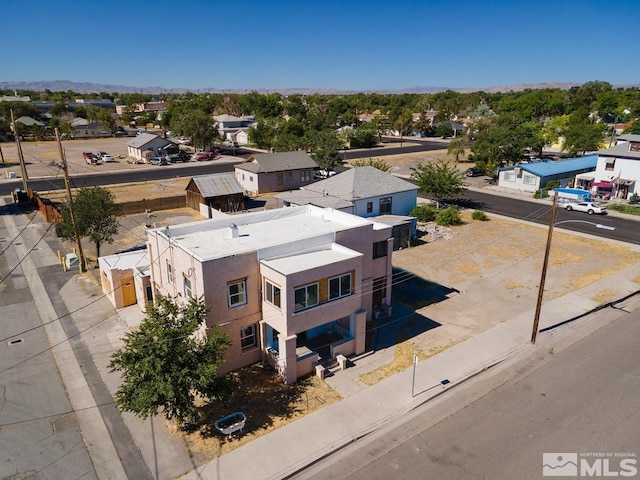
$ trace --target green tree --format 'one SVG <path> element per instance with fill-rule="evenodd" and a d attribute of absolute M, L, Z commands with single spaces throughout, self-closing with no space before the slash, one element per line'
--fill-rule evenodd
<path fill-rule="evenodd" d="M 97 186 L 80 188 L 73 201 L 73 216 L 80 236 L 89 238 L 96 246 L 97 257 L 100 257 L 100 246 L 105 243 L 112 243 L 114 237 L 118 232 L 119 224 L 116 217 L 117 209 L 113 195 L 105 188 Z M 60 237 L 70 240 L 75 240 L 75 234 L 71 217 L 71 209 L 67 203 L 60 208 L 63 222 L 57 225 L 56 231 Z"/>
<path fill-rule="evenodd" d="M 172 126 L 179 133 L 188 137 L 196 148 L 200 147 L 204 150 L 206 146 L 215 140 L 220 138 L 216 125 L 212 117 L 208 114 L 201 110 L 196 109 L 182 114 Z"/>
<path fill-rule="evenodd" d="M 400 136 L 400 142 L 402 145 L 403 136 L 409 135 L 413 131 L 414 125 L 413 117 L 411 112 L 405 110 L 399 114 L 394 122 L 394 128 L 399 132 Z"/>
<path fill-rule="evenodd" d="M 385 161 L 379 158 L 370 158 L 364 159 L 360 158 L 362 159 L 357 159 L 350 163 L 354 167 L 359 167 L 370 166 L 384 172 L 387 172 L 391 170 L 391 165 Z"/>
<path fill-rule="evenodd" d="M 158 413 L 160 409 L 167 420 L 175 419 L 183 426 L 188 422 L 195 422 L 198 417 L 198 411 L 195 402 L 197 396 L 224 401 L 232 391 L 233 383 L 229 377 L 219 377 L 216 372 L 224 360 L 224 353 L 231 342 L 218 326 L 208 330 L 203 339 L 195 333 L 204 326 L 209 309 L 202 298 L 190 298 L 188 304 L 180 304 L 159 294 L 154 304 L 148 311 L 138 330 L 125 335 L 124 346 L 113 355 L 109 367 L 112 372 L 121 372 L 123 382 L 115 394 L 116 404 L 120 410 L 130 412 L 145 419 Z"/>
<path fill-rule="evenodd" d="M 420 163 L 415 168 L 411 168 L 412 172 L 411 177 L 419 187 L 421 193 L 431 197 L 435 200 L 438 208 L 441 200 L 455 198 L 465 191 L 467 186 L 463 172 L 445 162 L 437 162 L 435 163 Z"/>
<path fill-rule="evenodd" d="M 466 152 L 465 148 L 466 144 L 466 135 L 460 135 L 449 142 L 447 149 L 447 153 L 455 156 L 455 161 L 459 163 L 460 156 L 464 156 Z"/>
<path fill-rule="evenodd" d="M 350 148 L 372 148 L 376 146 L 378 140 L 376 126 L 369 123 L 365 123 L 354 130 L 348 133 L 347 137 L 348 137 Z"/>
<path fill-rule="evenodd" d="M 336 164 L 342 164 L 337 152 L 344 147 L 343 141 L 338 138 L 335 130 L 324 130 L 317 132 L 308 132 L 306 138 L 307 147 L 311 152 L 312 156 L 320 168 L 333 169 Z"/>
<path fill-rule="evenodd" d="M 603 143 L 607 130 L 607 125 L 604 123 L 591 123 L 588 115 L 583 111 L 576 111 L 570 117 L 564 135 L 565 139 L 563 149 L 572 155 L 583 154 L 588 151 L 597 151 Z"/>
<path fill-rule="evenodd" d="M 115 115 L 108 111 L 100 108 L 100 111 L 96 113 L 96 120 L 105 130 L 109 131 L 110 135 L 114 136 L 118 125 L 117 118 Z"/>

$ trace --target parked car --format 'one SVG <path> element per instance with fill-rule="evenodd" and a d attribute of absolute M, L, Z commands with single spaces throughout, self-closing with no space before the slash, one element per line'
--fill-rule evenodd
<path fill-rule="evenodd" d="M 195 153 L 194 159 L 197 161 L 202 161 L 211 160 L 215 158 L 216 154 L 212 152 L 200 152 L 196 154 Z"/>
<path fill-rule="evenodd" d="M 148 162 L 152 165 L 160 165 L 158 166 L 164 165 L 168 165 L 168 162 L 166 157 L 154 157 Z"/>
<path fill-rule="evenodd" d="M 314 175 L 318 178 L 328 178 L 337 174 L 337 172 L 333 170 L 327 169 L 319 169 Z"/>
<path fill-rule="evenodd" d="M 223 146 L 229 148 L 237 149 L 239 146 L 238 142 L 229 140 L 227 140 L 223 142 Z"/>
<path fill-rule="evenodd" d="M 475 177 L 484 175 L 484 172 L 479 168 L 476 167 L 472 167 L 466 170 L 466 176 L 469 177 Z"/>
<path fill-rule="evenodd" d="M 607 210 L 605 206 L 595 202 L 574 202 L 566 204 L 565 208 L 569 211 L 574 210 L 588 213 L 589 215 L 596 214 L 607 214 Z"/>
<path fill-rule="evenodd" d="M 99 157 L 90 152 L 83 152 L 83 157 L 87 164 L 92 164 L 94 165 L 98 163 Z"/>
<path fill-rule="evenodd" d="M 115 162 L 115 161 L 111 155 L 107 154 L 103 154 L 101 157 L 101 161 L 104 163 L 106 163 Z"/>
<path fill-rule="evenodd" d="M 185 152 L 178 152 L 180 153 L 172 154 L 168 155 L 168 161 L 172 163 L 181 162 L 188 162 L 190 159 L 190 155 Z"/>

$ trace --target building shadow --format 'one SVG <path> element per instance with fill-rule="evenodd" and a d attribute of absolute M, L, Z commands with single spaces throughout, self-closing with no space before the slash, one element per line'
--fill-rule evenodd
<path fill-rule="evenodd" d="M 394 303 L 399 303 L 414 310 L 418 310 L 432 304 L 440 302 L 447 299 L 452 293 L 459 293 L 458 290 L 433 282 L 417 276 L 413 273 L 400 268 L 394 267 L 393 272 L 394 285 L 392 295 Z"/>
<path fill-rule="evenodd" d="M 367 336 L 371 338 L 370 350 L 376 351 L 391 347 L 403 341 L 417 336 L 429 330 L 439 327 L 441 324 L 429 318 L 417 313 L 413 309 L 396 302 L 392 302 L 392 315 L 383 317 L 370 323 L 368 327 Z"/>

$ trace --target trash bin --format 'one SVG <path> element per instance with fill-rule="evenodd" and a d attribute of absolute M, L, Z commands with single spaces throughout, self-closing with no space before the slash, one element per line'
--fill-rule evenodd
<path fill-rule="evenodd" d="M 11 179 L 15 179 L 16 177 L 16 173 L 11 171 L 12 172 L 8 172 L 8 178 Z"/>
<path fill-rule="evenodd" d="M 67 269 L 79 268 L 79 260 L 78 256 L 74 253 L 68 253 L 65 258 L 65 262 Z"/>

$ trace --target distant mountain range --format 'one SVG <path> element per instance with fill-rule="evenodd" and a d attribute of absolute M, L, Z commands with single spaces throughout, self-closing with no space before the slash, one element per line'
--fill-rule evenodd
<path fill-rule="evenodd" d="M 450 90 L 466 93 L 477 91 L 483 91 L 489 93 L 520 91 L 528 89 L 568 89 L 582 84 L 578 83 L 569 83 L 553 82 L 485 87 L 479 88 L 452 88 L 432 86 L 418 86 L 401 89 L 373 90 L 351 90 L 299 88 L 263 89 L 229 89 L 207 88 L 197 89 L 167 88 L 156 86 L 138 87 L 82 82 L 76 82 L 65 80 L 55 80 L 53 81 L 15 82 L 0 82 L 0 89 L 43 91 L 47 90 L 54 91 L 71 91 L 84 94 L 105 92 L 110 93 L 144 93 L 149 94 L 194 92 L 201 93 L 237 93 L 241 94 L 256 91 L 262 93 L 270 93 L 277 92 L 284 95 L 291 94 L 335 94 L 375 93 L 390 94 L 413 93 L 433 93 Z M 640 87 L 640 83 L 636 85 L 623 85 L 615 86 L 623 88 Z"/>

